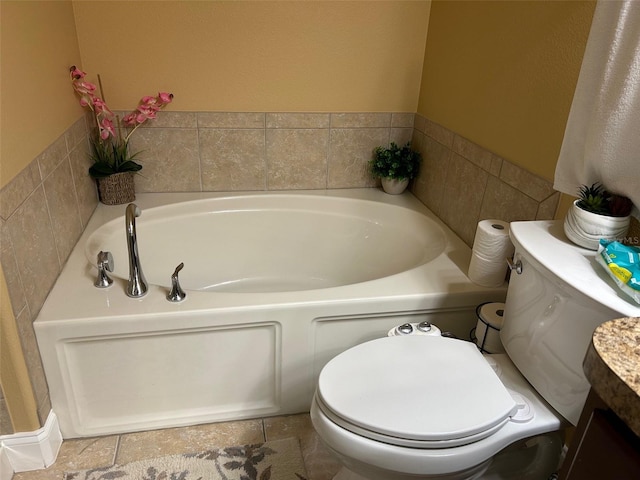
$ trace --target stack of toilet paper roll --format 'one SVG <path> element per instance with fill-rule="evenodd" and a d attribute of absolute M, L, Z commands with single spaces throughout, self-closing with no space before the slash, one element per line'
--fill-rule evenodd
<path fill-rule="evenodd" d="M 479 285 L 487 287 L 499 287 L 504 283 L 507 271 L 507 258 L 511 258 L 514 253 L 514 247 L 509 237 L 509 223 L 499 220 L 490 219 L 480 221 L 477 227 L 468 274 L 470 280 Z"/>

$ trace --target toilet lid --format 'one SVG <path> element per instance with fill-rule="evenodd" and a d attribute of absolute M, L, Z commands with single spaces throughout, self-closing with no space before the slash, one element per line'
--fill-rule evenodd
<path fill-rule="evenodd" d="M 457 446 L 473 442 L 490 435 L 503 426 L 517 410 L 516 403 L 486 360 L 473 343 L 444 337 L 430 336 L 384 337 L 358 345 L 340 354 L 326 364 L 319 376 L 317 395 L 319 406 L 333 421 L 358 434 L 397 445 L 416 446 L 426 445 L 430 448 Z"/>

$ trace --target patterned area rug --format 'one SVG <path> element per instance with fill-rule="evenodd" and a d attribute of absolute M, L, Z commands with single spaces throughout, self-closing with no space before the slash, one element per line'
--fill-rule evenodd
<path fill-rule="evenodd" d="M 298 439 L 294 438 L 249 445 L 230 447 L 194 453 L 167 456 L 125 464 L 74 472 L 67 472 L 63 478 L 67 480 L 215 480 L 308 480 L 303 462 Z"/>

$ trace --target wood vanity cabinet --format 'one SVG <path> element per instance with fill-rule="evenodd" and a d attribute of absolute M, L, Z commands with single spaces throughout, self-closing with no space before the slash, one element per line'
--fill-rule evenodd
<path fill-rule="evenodd" d="M 629 429 L 592 389 L 589 394 L 583 410 L 574 436 L 570 443 L 568 452 L 559 472 L 559 480 L 588 480 L 592 479 L 607 480 L 640 480 L 640 438 Z"/>

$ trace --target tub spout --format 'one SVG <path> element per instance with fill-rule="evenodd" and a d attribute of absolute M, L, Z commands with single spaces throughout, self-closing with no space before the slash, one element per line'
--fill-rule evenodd
<path fill-rule="evenodd" d="M 129 278 L 126 290 L 127 297 L 138 298 L 144 296 L 147 292 L 148 287 L 142 271 L 138 251 L 136 232 L 136 228 L 135 217 L 141 216 L 141 211 L 139 207 L 133 203 L 128 205 L 126 209 L 125 220 L 126 234 L 128 251 L 129 265 Z"/>

